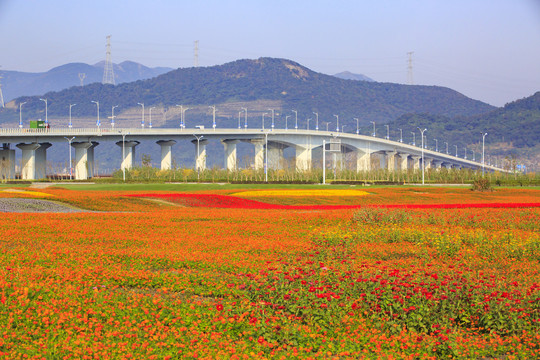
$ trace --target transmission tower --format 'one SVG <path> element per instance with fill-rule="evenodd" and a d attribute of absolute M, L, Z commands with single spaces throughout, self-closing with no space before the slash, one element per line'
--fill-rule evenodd
<path fill-rule="evenodd" d="M 194 43 L 194 66 L 198 68 L 199 62 L 198 56 L 199 58 L 198 51 L 199 42 L 197 39 Z"/>
<path fill-rule="evenodd" d="M 2 92 L 1 85 L 2 87 L 1 80 L 3 78 L 1 72 L 0 75 L 0 107 L 4 108 L 5 106 Z"/>
<path fill-rule="evenodd" d="M 407 84 L 409 85 L 413 85 L 413 73 L 412 56 L 413 52 L 407 52 L 408 58 L 408 65 L 407 70 L 408 68 L 407 77 Z"/>
<path fill-rule="evenodd" d="M 84 80 L 86 76 L 86 74 L 84 73 L 78 73 L 78 74 L 80 81 L 80 86 L 84 86 Z"/>
<path fill-rule="evenodd" d="M 107 38 L 106 53 L 106 58 L 103 77 L 102 83 L 105 84 L 110 84 L 115 85 L 113 66 L 111 59 L 111 48 L 110 41 L 111 35 L 110 35 L 105 38 Z"/>

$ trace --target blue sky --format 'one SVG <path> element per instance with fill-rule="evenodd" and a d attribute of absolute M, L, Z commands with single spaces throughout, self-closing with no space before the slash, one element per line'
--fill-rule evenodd
<path fill-rule="evenodd" d="M 0 0 L 1 70 L 13 70 L 39 72 L 70 62 L 95 63 L 105 59 L 106 35 L 112 35 L 112 58 L 115 64 L 129 59 L 149 66 L 186 67 L 193 66 L 194 41 L 199 39 L 199 66 L 210 66 L 244 58 L 277 57 L 293 60 L 317 72 L 332 74 L 346 70 L 366 75 L 377 81 L 407 83 L 407 52 L 413 51 L 413 78 L 415 84 L 447 86 L 473 98 L 498 106 L 540 91 L 540 0 L 318 0 L 282 0 L 188 1 L 156 0 L 151 1 L 101 0 Z"/>

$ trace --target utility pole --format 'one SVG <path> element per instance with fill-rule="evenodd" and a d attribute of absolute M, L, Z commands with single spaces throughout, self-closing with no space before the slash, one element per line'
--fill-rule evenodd
<path fill-rule="evenodd" d="M 80 85 L 81 87 L 84 86 L 84 79 L 86 78 L 86 74 L 84 73 L 78 73 L 78 76 L 80 81 Z"/>
<path fill-rule="evenodd" d="M 106 53 L 106 58 L 102 83 L 105 84 L 110 84 L 115 85 L 113 66 L 111 58 L 111 45 L 110 43 L 111 35 L 109 35 L 105 38 L 107 38 Z"/>
<path fill-rule="evenodd" d="M 424 152 L 424 132 L 428 129 L 424 128 L 423 130 L 419 128 L 418 129 L 420 130 L 422 139 L 422 154 L 421 152 L 422 158 L 422 185 L 424 185 L 424 175 L 425 169 Z"/>
<path fill-rule="evenodd" d="M 407 77 L 407 84 L 409 85 L 413 85 L 413 71 L 412 58 L 412 54 L 415 52 L 407 52 L 408 58 L 408 63 L 407 70 L 408 68 Z"/>
<path fill-rule="evenodd" d="M 197 41 L 194 41 L 194 67 L 198 67 L 199 65 L 199 40 L 195 40 Z"/>

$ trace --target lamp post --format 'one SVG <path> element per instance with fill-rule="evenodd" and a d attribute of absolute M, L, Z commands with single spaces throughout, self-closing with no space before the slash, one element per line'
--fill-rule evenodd
<path fill-rule="evenodd" d="M 484 158 L 485 152 L 485 138 L 487 135 L 487 133 L 484 133 L 482 136 L 482 176 L 484 176 L 485 170 L 485 162 Z"/>
<path fill-rule="evenodd" d="M 339 116 L 335 114 L 334 115 L 336 118 L 336 131 L 339 132 Z"/>
<path fill-rule="evenodd" d="M 180 113 L 181 117 L 180 122 L 180 128 L 184 129 L 183 118 L 183 105 L 175 105 L 176 107 L 180 107 Z"/>
<path fill-rule="evenodd" d="M 240 118 L 241 120 L 241 115 L 242 111 L 239 111 L 238 116 L 238 129 L 241 129 L 240 120 L 241 122 Z"/>
<path fill-rule="evenodd" d="M 370 121 L 373 125 L 373 131 L 372 136 L 375 137 L 376 135 L 376 125 L 374 121 Z"/>
<path fill-rule="evenodd" d="M 464 150 L 464 159 L 467 159 L 467 149 L 465 145 Z"/>
<path fill-rule="evenodd" d="M 69 157 L 69 172 L 70 180 L 72 180 L 72 159 L 71 144 L 75 137 L 70 138 L 66 137 L 63 137 L 68 141 Z"/>
<path fill-rule="evenodd" d="M 262 130 L 264 130 L 264 118 L 266 114 L 267 116 L 267 113 L 263 113 L 262 116 Z"/>
<path fill-rule="evenodd" d="M 91 101 L 91 102 L 96 104 L 97 106 L 97 118 L 96 125 L 99 129 L 100 125 L 99 112 L 99 101 Z"/>
<path fill-rule="evenodd" d="M 71 128 L 72 128 L 72 107 L 77 105 L 75 104 L 70 104 L 69 107 L 69 120 L 68 127 Z"/>
<path fill-rule="evenodd" d="M 115 129 L 114 128 L 115 124 L 115 120 L 114 109 L 120 106 L 118 105 L 114 106 L 112 106 L 112 110 L 111 123 L 111 128 Z"/>
<path fill-rule="evenodd" d="M 318 112 L 314 112 L 312 113 L 316 115 L 316 125 L 315 130 L 317 131 L 319 130 L 318 123 L 318 116 L 319 116 Z"/>
<path fill-rule="evenodd" d="M 272 112 L 272 119 L 271 128 L 273 132 L 274 126 L 274 109 L 267 109 L 267 110 Z"/>
<path fill-rule="evenodd" d="M 204 136 L 202 135 L 198 137 L 196 136 L 198 135 L 193 134 L 193 135 L 197 140 L 197 154 L 196 163 L 197 175 L 197 179 L 199 182 L 200 174 L 200 168 L 199 161 L 200 151 L 199 146 L 200 138 L 201 140 Z"/>
<path fill-rule="evenodd" d="M 386 139 L 389 140 L 389 125 L 383 125 L 386 127 L 387 131 Z"/>
<path fill-rule="evenodd" d="M 344 132 L 344 128 L 347 126 L 345 125 L 342 126 L 342 132 L 341 130 L 342 134 Z"/>
<path fill-rule="evenodd" d="M 22 105 L 26 104 L 26 102 L 21 102 L 19 107 L 20 117 L 19 127 L 21 128 L 23 127 L 22 118 Z"/>
<path fill-rule="evenodd" d="M 286 120 L 285 125 L 285 130 L 288 130 L 288 119 L 290 116 L 291 115 L 287 115 L 285 119 Z"/>
<path fill-rule="evenodd" d="M 415 132 L 411 132 L 411 133 L 413 136 L 413 140 L 412 145 L 415 146 L 416 146 L 415 141 Z"/>
<path fill-rule="evenodd" d="M 436 144 L 435 151 L 438 152 L 438 139 L 434 139 L 434 140 Z"/>
<path fill-rule="evenodd" d="M 247 132 L 248 123 L 247 122 L 248 109 L 247 108 L 243 108 L 241 109 L 245 111 L 245 120 L 244 127 Z"/>
<path fill-rule="evenodd" d="M 145 125 L 144 122 L 144 103 L 138 103 L 138 106 L 139 104 L 142 108 L 142 115 L 141 126 L 143 129 Z"/>
<path fill-rule="evenodd" d="M 420 130 L 422 139 L 422 154 L 421 152 L 422 160 L 422 185 L 424 185 L 424 175 L 425 169 L 424 152 L 424 143 L 423 145 L 424 139 L 424 132 L 428 129 L 424 128 L 423 130 L 419 128 L 418 129 Z"/>
<path fill-rule="evenodd" d="M 328 130 L 329 124 L 329 122 L 325 122 L 326 126 L 326 131 L 330 131 Z"/>
<path fill-rule="evenodd" d="M 309 123 L 311 119 L 312 118 L 308 118 L 307 121 L 307 129 L 309 132 Z"/>
<path fill-rule="evenodd" d="M 458 146 L 457 145 L 453 145 L 455 146 L 456 153 L 455 157 L 459 157 L 458 154 Z"/>
<path fill-rule="evenodd" d="M 155 109 L 155 107 L 151 107 L 149 110 L 149 128 L 152 128 L 152 109 Z"/>
<path fill-rule="evenodd" d="M 268 132 L 269 131 L 265 132 L 265 182 L 268 182 Z"/>
<path fill-rule="evenodd" d="M 356 133 L 358 136 L 359 132 L 359 120 L 358 118 L 354 118 L 354 120 L 356 120 L 357 127 L 356 129 Z"/>
<path fill-rule="evenodd" d="M 40 100 L 45 102 L 45 124 L 48 125 L 48 100 L 46 99 L 40 98 Z"/>
<path fill-rule="evenodd" d="M 400 129 L 400 138 L 399 142 L 402 143 L 403 143 L 402 133 L 402 129 L 400 127 L 399 131 Z"/>
<path fill-rule="evenodd" d="M 215 132 L 216 126 L 216 106 L 214 105 L 208 107 L 213 109 L 213 122 L 212 126 Z"/>
<path fill-rule="evenodd" d="M 295 113 L 295 129 L 297 132 L 298 126 L 297 115 L 297 111 L 295 110 L 290 110 Z"/>
<path fill-rule="evenodd" d="M 185 112 L 191 108 L 183 108 L 181 109 L 182 111 L 182 121 L 183 127 L 185 130 L 186 126 L 185 117 Z"/>
<path fill-rule="evenodd" d="M 446 154 L 449 154 L 448 146 L 448 142 L 445 142 L 446 148 Z"/>

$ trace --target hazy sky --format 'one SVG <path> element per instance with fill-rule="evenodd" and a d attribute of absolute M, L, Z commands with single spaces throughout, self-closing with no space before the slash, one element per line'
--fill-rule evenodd
<path fill-rule="evenodd" d="M 289 0 L 258 1 L 254 0 L 219 1 L 191 0 L 117 0 L 0 0 L 0 69 L 39 72 L 70 62 L 82 62 L 92 64 L 105 59 L 106 35 L 112 35 L 112 61 L 118 63 L 128 59 L 148 66 L 187 67 L 194 65 L 194 41 L 199 39 L 199 66 L 210 66 L 244 58 L 277 57 L 293 60 L 317 72 L 332 74 L 346 70 L 366 75 L 377 81 L 407 83 L 407 52 L 413 51 L 413 84 L 447 86 L 473 98 L 498 106 L 540 91 L 540 0 Z"/>

